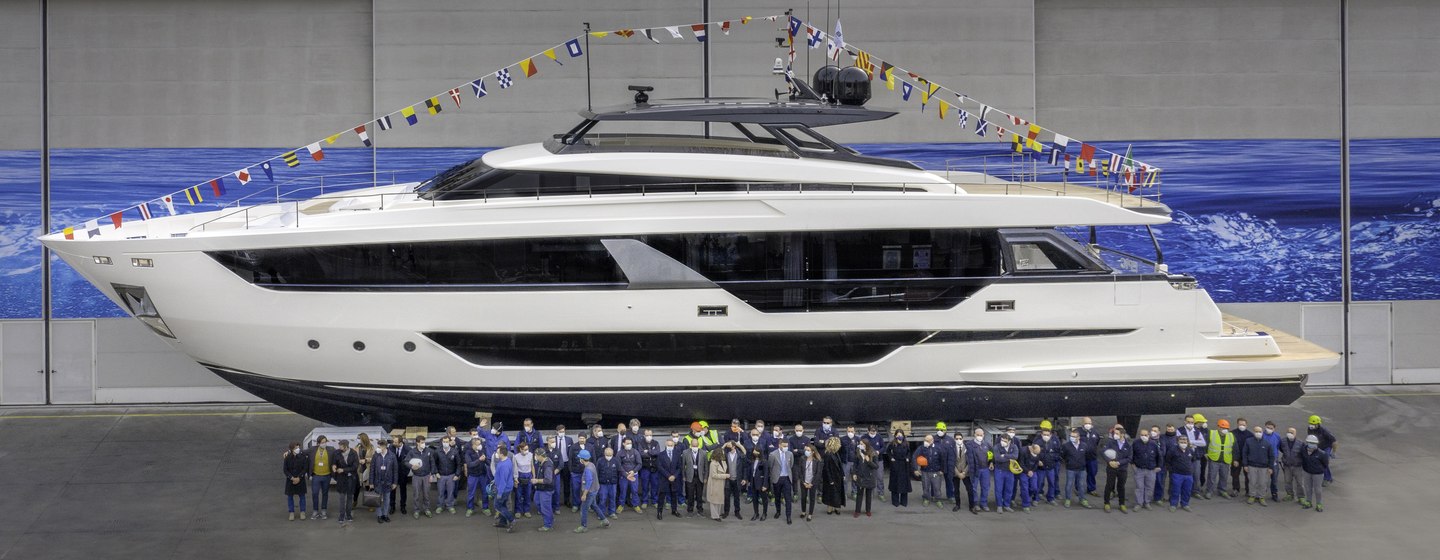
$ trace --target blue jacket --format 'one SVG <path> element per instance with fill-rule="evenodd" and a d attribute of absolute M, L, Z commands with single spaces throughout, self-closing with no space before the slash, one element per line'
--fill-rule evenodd
<path fill-rule="evenodd" d="M 987 453 L 989 449 L 988 445 L 976 442 L 972 439 L 967 439 L 965 443 L 967 452 L 966 455 L 967 469 L 971 476 L 975 476 L 980 471 L 988 468 L 990 463 Z"/>
<path fill-rule="evenodd" d="M 1020 464 L 1024 474 L 1032 473 L 1038 470 L 1038 466 L 1040 461 L 1040 454 L 1032 454 L 1029 446 L 1024 446 L 1020 448 L 1019 459 Z"/>
<path fill-rule="evenodd" d="M 1263 435 L 1262 438 L 1274 449 L 1276 461 L 1280 461 L 1281 443 L 1282 436 L 1277 432 L 1273 432 Z"/>
<path fill-rule="evenodd" d="M 1252 435 L 1243 442 L 1239 459 L 1243 467 L 1253 467 L 1272 468 L 1276 461 L 1275 449 L 1263 438 L 1257 438 Z"/>
<path fill-rule="evenodd" d="M 942 472 L 946 473 L 953 474 L 956 466 L 957 458 L 954 438 L 950 436 L 942 438 L 936 438 L 935 445 L 938 451 L 942 465 Z"/>
<path fill-rule="evenodd" d="M 632 448 L 628 450 L 621 450 L 617 456 L 619 467 L 622 475 L 630 473 L 638 473 L 642 462 L 641 453 L 637 450 Z"/>
<path fill-rule="evenodd" d="M 1307 448 L 1301 452 L 1300 457 L 1302 462 L 1303 470 L 1309 474 L 1323 474 L 1329 463 L 1329 457 L 1324 450 L 1317 449 L 1313 452 Z"/>
<path fill-rule="evenodd" d="M 602 456 L 600 459 L 594 462 L 595 463 L 600 483 L 606 485 L 613 485 L 618 483 L 620 464 L 618 460 L 613 457 L 607 458 Z"/>
<path fill-rule="evenodd" d="M 489 453 L 493 454 L 502 444 L 509 450 L 514 451 L 507 437 L 502 433 L 498 434 L 494 434 L 489 431 L 485 431 L 480 434 L 485 442 L 485 447 Z"/>
<path fill-rule="evenodd" d="M 518 446 L 522 443 L 528 443 L 531 452 L 535 452 L 542 448 L 544 444 L 543 438 L 538 430 L 532 430 L 528 432 L 522 429 L 517 434 L 511 443 L 512 450 L 518 450 Z"/>
<path fill-rule="evenodd" d="M 1052 436 L 1050 441 L 1046 442 L 1042 437 L 1035 438 L 1034 443 L 1042 448 L 1039 457 L 1039 469 L 1050 469 L 1055 468 L 1060 465 L 1062 460 L 1061 453 L 1062 439 Z"/>
<path fill-rule="evenodd" d="M 1085 439 L 1082 435 L 1076 444 L 1067 439 L 1061 446 L 1061 456 L 1064 467 L 1068 470 L 1080 470 L 1084 469 L 1088 458 L 1094 456 L 1094 452 L 1086 443 Z"/>
<path fill-rule="evenodd" d="M 1166 460 L 1165 464 L 1171 474 L 1186 475 L 1193 475 L 1194 462 L 1197 457 L 1197 449 L 1194 447 L 1189 447 L 1183 450 L 1177 445 L 1167 449 Z"/>
<path fill-rule="evenodd" d="M 420 448 L 414 447 L 407 447 L 405 452 L 401 458 L 404 468 L 408 470 L 412 476 L 426 477 L 436 473 L 434 455 L 429 447 Z M 417 458 L 420 459 L 421 463 L 419 469 L 410 469 L 410 461 Z"/>
<path fill-rule="evenodd" d="M 513 458 L 507 455 L 503 458 L 496 456 L 494 466 L 494 483 L 497 495 L 502 495 L 515 489 L 515 480 L 516 476 Z"/>
<path fill-rule="evenodd" d="M 383 455 L 377 452 L 373 456 L 370 471 L 370 483 L 380 492 L 385 493 L 398 482 L 399 466 L 395 453 L 388 450 Z"/>
<path fill-rule="evenodd" d="M 490 475 L 489 468 L 489 462 L 486 448 L 482 440 L 481 448 L 477 451 L 469 447 L 466 448 L 463 457 L 467 472 L 469 476 L 482 477 L 487 477 Z"/>
<path fill-rule="evenodd" d="M 1096 460 L 1099 444 L 1100 436 L 1093 430 L 1087 430 L 1081 427 L 1079 431 L 1080 439 L 1086 446 L 1085 460 Z"/>
<path fill-rule="evenodd" d="M 1009 446 L 1003 445 L 1003 439 L 994 444 L 990 450 L 994 453 L 993 464 L 997 467 L 997 471 L 1003 469 L 1009 473 L 1010 461 L 1019 459 L 1019 446 L 1012 440 Z"/>
<path fill-rule="evenodd" d="M 444 476 L 451 476 L 459 474 L 460 467 L 463 465 L 460 449 L 456 446 L 452 445 L 447 453 L 444 449 L 443 445 L 434 449 L 433 453 L 435 458 L 437 474 Z"/>
<path fill-rule="evenodd" d="M 1126 440 L 1122 448 L 1120 444 L 1120 440 L 1115 439 L 1111 439 L 1106 442 L 1105 450 L 1115 450 L 1119 470 L 1126 470 L 1131 463 L 1134 451 L 1134 446 L 1133 442 Z M 1108 459 L 1107 461 L 1107 469 L 1108 467 Z"/>
<path fill-rule="evenodd" d="M 912 455 L 911 464 L 917 466 L 919 471 L 926 472 L 944 472 L 944 465 L 940 450 L 933 446 L 927 447 L 923 445 L 917 447 Z M 922 456 L 926 458 L 927 464 L 922 467 L 918 467 L 918 458 Z"/>
<path fill-rule="evenodd" d="M 839 438 L 841 443 L 841 458 L 844 462 L 849 463 L 855 462 L 857 455 L 857 448 L 861 439 L 859 435 L 852 438 L 842 434 Z"/>
<path fill-rule="evenodd" d="M 1137 438 L 1131 441 L 1132 451 L 1132 458 L 1133 464 L 1137 470 L 1152 470 L 1159 467 L 1162 460 L 1161 449 L 1160 444 L 1154 440 L 1147 442 L 1143 442 Z"/>

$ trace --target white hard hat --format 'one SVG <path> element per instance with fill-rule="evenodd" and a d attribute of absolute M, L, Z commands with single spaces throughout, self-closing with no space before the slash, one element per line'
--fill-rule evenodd
<path fill-rule="evenodd" d="M 413 458 L 409 460 L 409 464 L 412 469 L 418 469 L 422 466 L 423 462 L 420 458 Z"/>
<path fill-rule="evenodd" d="M 1317 436 L 1313 435 L 1308 435 L 1304 441 L 1308 444 L 1318 444 L 1319 440 Z"/>
<path fill-rule="evenodd" d="M 1105 449 L 1104 454 L 1107 460 L 1112 460 L 1112 461 L 1116 459 L 1117 455 L 1116 451 L 1113 449 Z"/>

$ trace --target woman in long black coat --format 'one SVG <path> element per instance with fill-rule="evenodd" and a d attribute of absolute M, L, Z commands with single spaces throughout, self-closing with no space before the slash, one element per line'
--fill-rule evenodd
<path fill-rule="evenodd" d="M 878 476 L 880 458 L 877 452 L 872 448 L 869 440 L 862 439 L 856 451 L 856 461 L 852 471 L 852 476 L 858 490 L 856 500 L 855 510 L 852 517 L 860 517 L 862 501 L 864 505 L 864 512 L 867 516 L 871 515 L 871 503 Z"/>
<path fill-rule="evenodd" d="M 908 495 L 912 490 L 910 472 L 911 472 L 910 463 L 911 458 L 910 449 L 903 432 L 897 432 L 894 438 L 887 446 L 885 451 L 886 463 L 889 476 L 889 484 L 892 506 L 898 507 L 903 506 L 908 507 Z"/>
<path fill-rule="evenodd" d="M 840 508 L 845 507 L 845 498 L 844 463 L 842 453 L 842 446 L 839 438 L 831 436 L 825 444 L 825 451 L 822 470 L 822 485 L 821 500 L 827 507 L 827 515 L 840 515 Z"/>
<path fill-rule="evenodd" d="M 285 492 L 290 521 L 295 520 L 295 497 L 299 496 L 299 511 L 301 520 L 305 518 L 306 504 L 306 477 L 309 471 L 307 461 L 304 454 L 300 452 L 300 443 L 292 442 L 289 449 L 283 456 L 283 471 L 285 478 Z"/>

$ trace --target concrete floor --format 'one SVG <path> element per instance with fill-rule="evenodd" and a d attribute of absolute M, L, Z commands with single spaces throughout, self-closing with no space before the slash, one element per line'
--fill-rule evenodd
<path fill-rule="evenodd" d="M 354 527 L 342 529 L 333 521 L 286 522 L 279 458 L 287 441 L 298 439 L 315 425 L 309 420 L 268 406 L 0 408 L 0 558 L 307 558 L 319 553 L 394 558 L 455 554 L 508 558 L 709 557 L 873 559 L 901 553 L 908 557 L 962 550 L 966 557 L 1025 558 L 1156 558 L 1171 550 L 1202 555 L 1220 542 L 1226 558 L 1422 558 L 1440 546 L 1440 532 L 1433 527 L 1440 480 L 1440 386 L 1317 390 L 1292 406 L 1202 411 L 1212 419 L 1246 416 L 1253 422 L 1275 419 L 1280 426 L 1301 425 L 1308 414 L 1321 414 L 1343 443 L 1335 471 L 1339 482 L 1326 489 L 1326 512 L 1318 514 L 1287 503 L 1260 509 L 1231 501 L 1196 501 L 1194 513 L 1155 511 L 1129 514 L 1041 507 L 1031 514 L 981 515 L 918 507 L 918 493 L 907 510 L 879 504 L 874 518 L 824 517 L 791 525 L 694 519 L 657 521 L 629 512 L 611 529 L 573 535 L 577 517 L 567 511 L 557 517 L 555 533 L 537 534 L 538 519 L 524 520 L 517 534 L 498 533 L 486 519 L 444 516 L 433 520 L 402 518 L 382 527 L 361 509 Z M 1173 419 L 1146 417 L 1144 425 Z"/>

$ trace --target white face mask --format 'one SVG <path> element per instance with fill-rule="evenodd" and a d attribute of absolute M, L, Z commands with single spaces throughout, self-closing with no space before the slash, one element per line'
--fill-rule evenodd
<path fill-rule="evenodd" d="M 1286 437 L 1287 437 L 1288 440 L 1292 440 L 1292 441 L 1296 439 L 1296 434 L 1291 433 L 1287 433 Z"/>
<path fill-rule="evenodd" d="M 758 443 L 759 437 L 758 435 L 751 435 L 752 443 Z"/>
<path fill-rule="evenodd" d="M 823 426 L 828 429 L 829 428 L 833 425 L 832 424 L 828 422 L 824 423 L 823 422 Z"/>
<path fill-rule="evenodd" d="M 1263 432 L 1253 432 L 1255 437 L 1258 439 L 1262 438 L 1263 436 Z"/>
<path fill-rule="evenodd" d="M 1264 429 L 1264 433 L 1267 435 L 1274 433 L 1274 429 L 1268 427 Z"/>
<path fill-rule="evenodd" d="M 1193 429 L 1195 426 L 1195 424 L 1193 423 L 1186 423 L 1185 426 L 1188 429 Z"/>
<path fill-rule="evenodd" d="M 855 436 L 855 433 L 853 432 L 847 432 L 847 437 L 852 438 L 856 437 Z"/>
<path fill-rule="evenodd" d="M 793 432 L 798 436 L 803 436 L 804 432 L 804 430 L 802 429 L 798 429 Z"/>
<path fill-rule="evenodd" d="M 629 449 L 634 446 L 627 443 L 626 445 L 625 443 L 625 449 Z"/>
<path fill-rule="evenodd" d="M 978 434 L 973 437 L 974 441 L 979 442 L 983 442 L 984 437 L 982 434 Z"/>
<path fill-rule="evenodd" d="M 1093 424 L 1088 423 L 1083 425 L 1083 428 L 1088 431 L 1093 429 Z"/>
<path fill-rule="evenodd" d="M 1051 440 L 1052 436 L 1048 435 L 1042 435 L 1042 440 L 1046 442 L 1052 441 Z"/>
<path fill-rule="evenodd" d="M 647 442 L 653 441 L 653 436 L 649 435 L 647 435 L 646 434 L 645 439 Z"/>
<path fill-rule="evenodd" d="M 1148 435 L 1153 438 L 1157 438 L 1159 437 L 1159 433 L 1157 431 L 1153 431 Z"/>
<path fill-rule="evenodd" d="M 1078 443 L 1079 439 L 1079 437 L 1077 436 L 1073 436 L 1069 438 L 1072 443 Z"/>
<path fill-rule="evenodd" d="M 1247 428 L 1246 424 L 1239 424 L 1238 426 L 1238 430 L 1241 431 L 1245 431 L 1248 429 Z"/>
<path fill-rule="evenodd" d="M 1016 436 L 1016 432 L 1012 432 L 1014 431 L 1010 432 L 1007 432 L 1007 436 L 1012 439 Z"/>
<path fill-rule="evenodd" d="M 807 449 L 804 451 L 804 455 L 806 456 L 810 456 L 811 454 L 811 450 Z"/>
<path fill-rule="evenodd" d="M 929 447 L 933 444 L 932 443 L 927 441 L 923 445 L 928 448 Z"/>

